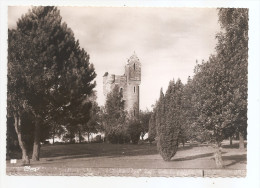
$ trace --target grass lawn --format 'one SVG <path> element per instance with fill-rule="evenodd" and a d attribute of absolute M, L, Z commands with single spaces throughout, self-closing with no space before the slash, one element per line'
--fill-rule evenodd
<path fill-rule="evenodd" d="M 175 156 L 168 162 L 163 161 L 161 157 L 157 152 L 156 145 L 144 144 L 135 145 L 129 144 L 115 144 L 99 143 L 87 144 L 45 145 L 41 146 L 41 158 L 39 162 L 31 162 L 30 167 L 33 168 L 46 168 L 44 169 L 52 168 L 65 169 L 96 168 L 120 168 L 143 169 L 215 169 L 214 150 L 211 146 L 205 145 L 197 146 L 185 145 L 185 147 L 180 146 Z M 246 151 L 241 151 L 238 149 L 238 143 L 233 143 L 232 147 L 229 146 L 227 142 L 224 142 L 222 151 L 225 169 L 230 169 L 245 170 L 246 168 L 247 157 Z M 7 161 L 7 174 L 17 167 L 22 168 L 20 159 L 17 164 L 10 164 L 10 161 Z"/>

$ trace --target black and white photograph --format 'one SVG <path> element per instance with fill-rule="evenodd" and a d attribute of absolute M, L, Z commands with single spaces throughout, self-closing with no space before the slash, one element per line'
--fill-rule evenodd
<path fill-rule="evenodd" d="M 249 35 L 250 8 L 246 7 L 131 7 L 125 6 L 117 7 L 30 5 L 9 5 L 7 9 L 7 28 L 6 103 L 5 127 L 6 133 L 5 172 L 7 176 L 92 176 L 115 177 L 154 177 L 247 178 L 248 145 L 252 144 L 248 133 L 249 89 L 249 43 L 251 39 Z"/>

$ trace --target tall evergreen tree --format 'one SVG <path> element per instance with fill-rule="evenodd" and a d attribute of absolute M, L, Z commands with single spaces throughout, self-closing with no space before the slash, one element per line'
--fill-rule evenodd
<path fill-rule="evenodd" d="M 188 77 L 188 80 L 186 85 L 184 86 L 182 108 L 183 112 L 182 113 L 184 118 L 182 123 L 180 133 L 179 139 L 182 143 L 184 148 L 184 146 L 186 141 L 192 139 L 194 139 L 193 134 L 194 136 L 194 133 L 192 129 L 192 126 L 195 116 L 194 112 L 192 108 L 193 104 L 192 105 L 193 90 L 192 85 L 192 81 L 190 77 Z"/>
<path fill-rule="evenodd" d="M 178 148 L 178 144 L 179 136 L 181 128 L 181 124 L 183 120 L 182 109 L 182 103 L 183 85 L 180 80 L 178 80 L 175 85 L 174 81 L 171 81 L 164 97 L 162 91 L 161 91 L 158 109 L 157 122 L 157 132 L 158 138 L 157 147 L 161 156 L 162 156 L 165 161 L 169 161 L 176 153 Z"/>
<path fill-rule="evenodd" d="M 149 142 L 150 142 L 154 141 L 157 135 L 156 120 L 157 115 L 156 114 L 159 102 L 160 101 L 156 101 L 155 106 L 154 104 L 153 110 L 151 114 L 151 116 L 149 120 L 149 125 L 148 136 Z"/>

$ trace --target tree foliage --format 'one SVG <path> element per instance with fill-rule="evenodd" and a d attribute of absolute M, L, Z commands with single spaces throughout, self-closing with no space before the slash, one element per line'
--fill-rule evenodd
<path fill-rule="evenodd" d="M 218 43 L 216 48 L 218 57 L 221 62 L 222 62 L 225 69 L 225 74 L 226 78 L 225 82 L 226 90 L 227 90 L 226 95 L 227 100 L 229 100 L 225 108 L 229 116 L 225 117 L 233 124 L 235 131 L 240 133 L 242 140 L 247 131 L 247 105 L 248 73 L 248 9 L 242 8 L 237 9 L 233 8 L 226 9 L 222 8 L 223 9 L 219 9 L 219 22 L 222 29 L 222 32 L 217 35 Z M 240 142 L 240 147 L 244 148 L 244 144 Z"/>
<path fill-rule="evenodd" d="M 156 106 L 153 110 L 153 111 L 149 120 L 149 124 L 148 137 L 149 142 L 151 142 L 155 140 L 157 134 L 156 133 L 156 110 L 157 112 L 156 108 Z"/>
<path fill-rule="evenodd" d="M 127 112 L 125 112 L 124 108 L 124 104 L 122 96 L 122 94 L 119 90 L 119 87 L 116 85 L 111 92 L 107 95 L 104 112 L 103 117 L 103 122 L 106 138 L 109 142 L 114 143 L 123 143 L 129 140 L 127 133 L 127 125 L 126 127 L 127 119 Z"/>
<path fill-rule="evenodd" d="M 148 131 L 149 129 L 149 121 L 151 117 L 152 112 L 151 112 L 148 110 L 144 111 L 141 111 L 140 110 L 138 119 L 140 120 L 140 126 L 142 141 L 143 139 L 143 138 Z"/>
<path fill-rule="evenodd" d="M 79 42 L 75 40 L 72 30 L 67 27 L 66 23 L 62 23 L 59 11 L 56 7 L 34 7 L 25 15 L 20 18 L 17 23 L 17 29 L 9 30 L 8 67 L 8 110 L 10 114 L 19 113 L 26 111 L 30 111 L 34 116 L 34 143 L 33 160 L 39 160 L 40 142 L 40 131 L 47 120 L 51 120 L 57 123 L 62 123 L 66 121 L 70 123 L 77 124 L 82 121 L 82 115 L 89 112 L 89 105 L 86 101 L 95 86 L 93 81 L 96 76 L 93 65 L 89 63 L 89 55 L 79 46 Z"/>
<path fill-rule="evenodd" d="M 218 42 L 216 47 L 217 53 L 216 55 L 210 57 L 208 61 L 197 67 L 197 71 L 194 77 L 194 84 L 197 91 L 195 92 L 197 96 L 196 98 L 199 104 L 198 108 L 200 112 L 198 121 L 203 124 L 206 129 L 212 131 L 212 137 L 216 143 L 220 143 L 223 139 L 233 135 L 237 131 L 245 133 L 247 126 L 247 91 L 248 41 L 248 9 L 219 9 L 219 21 L 223 30 L 217 36 Z"/>
<path fill-rule="evenodd" d="M 142 125 L 140 120 L 138 119 L 130 119 L 129 121 L 128 119 L 127 126 L 127 135 L 129 135 L 130 139 L 131 140 L 133 144 L 138 144 L 138 142 L 139 142 L 142 131 Z"/>
<path fill-rule="evenodd" d="M 100 108 L 95 100 L 92 103 L 92 105 L 90 111 L 90 116 L 86 122 L 82 124 L 81 125 L 81 134 L 87 134 L 88 138 L 88 142 L 90 134 L 95 133 L 97 133 L 103 131 L 102 127 L 101 126 L 101 117 Z"/>

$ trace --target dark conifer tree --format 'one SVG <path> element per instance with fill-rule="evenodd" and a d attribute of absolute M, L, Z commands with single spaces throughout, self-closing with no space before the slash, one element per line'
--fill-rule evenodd
<path fill-rule="evenodd" d="M 149 120 L 149 125 L 148 136 L 149 142 L 151 142 L 155 140 L 156 136 L 156 110 L 157 112 L 156 107 L 154 107 L 153 111 Z"/>
<path fill-rule="evenodd" d="M 171 81 L 164 97 L 162 91 L 161 91 L 159 103 L 158 108 L 158 112 L 157 119 L 158 117 L 157 126 L 157 132 L 158 138 L 157 147 L 161 156 L 162 156 L 165 161 L 169 161 L 176 153 L 178 148 L 178 142 L 181 128 L 181 124 L 183 120 L 182 109 L 182 103 L 183 85 L 180 80 L 178 80 L 175 85 L 174 81 Z"/>

